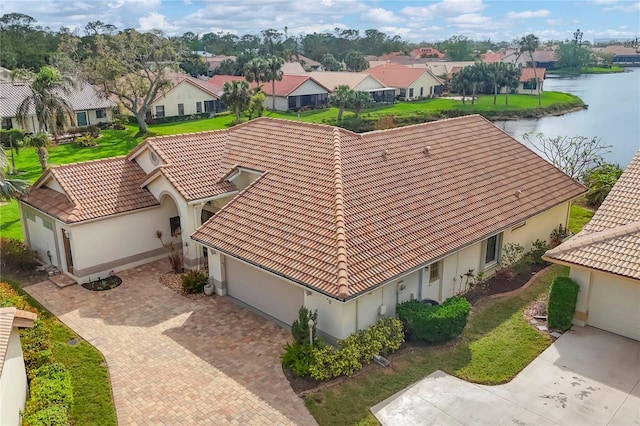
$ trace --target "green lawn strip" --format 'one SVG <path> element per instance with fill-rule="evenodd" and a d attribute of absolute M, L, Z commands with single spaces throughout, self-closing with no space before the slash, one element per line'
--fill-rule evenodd
<path fill-rule="evenodd" d="M 345 424 L 372 424 L 369 408 L 410 385 L 439 369 L 469 381 L 488 384 L 503 383 L 510 380 L 550 344 L 550 339 L 540 334 L 527 324 L 523 317 L 524 308 L 548 289 L 552 281 L 556 276 L 569 274 L 567 267 L 551 266 L 529 288 L 518 295 L 490 300 L 475 308 L 470 317 L 468 326 L 456 343 L 452 346 L 406 348 L 391 357 L 392 365 L 386 369 L 376 366 L 366 373 L 344 381 L 339 385 L 306 396 L 306 405 L 320 425 Z"/>
<path fill-rule="evenodd" d="M 590 221 L 594 214 L 594 212 L 574 204 L 571 207 L 570 215 L 568 225 L 569 230 L 574 234 L 580 232 L 584 225 Z"/>
<path fill-rule="evenodd" d="M 52 349 L 55 360 L 64 364 L 71 375 L 73 388 L 74 404 L 70 413 L 70 417 L 75 425 L 117 425 L 116 414 L 111 392 L 111 386 L 107 367 L 100 352 L 88 343 L 80 338 L 62 323 L 52 319 L 50 323 L 52 334 L 53 345 Z M 67 343 L 72 339 L 77 339 L 79 344 L 72 346 Z"/>
<path fill-rule="evenodd" d="M 594 74 L 599 74 L 620 73 L 625 71 L 625 68 L 620 66 L 614 65 L 609 66 L 597 66 L 583 67 L 579 70 L 571 69 L 560 69 L 548 70 L 547 74 L 564 76 L 562 75 L 571 75 Z"/>
<path fill-rule="evenodd" d="M 23 240 L 22 232 L 18 210 L 18 204 L 16 200 L 12 200 L 7 203 L 0 205 L 0 236 Z"/>

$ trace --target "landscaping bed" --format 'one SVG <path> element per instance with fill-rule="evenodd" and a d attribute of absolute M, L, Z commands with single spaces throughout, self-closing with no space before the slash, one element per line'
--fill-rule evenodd
<path fill-rule="evenodd" d="M 104 291 L 113 289 L 117 287 L 122 284 L 122 279 L 117 276 L 113 275 L 106 278 L 96 280 L 86 283 L 82 284 L 83 288 L 93 291 Z"/>
<path fill-rule="evenodd" d="M 193 300 L 198 300 L 207 297 L 203 292 L 193 293 L 188 293 L 184 290 L 182 278 L 183 274 L 171 273 L 166 273 L 160 276 L 160 283 L 165 286 L 187 298 Z"/>
<path fill-rule="evenodd" d="M 525 285 L 538 272 L 545 268 L 548 264 L 534 264 L 528 265 L 521 271 L 517 273 L 510 279 L 499 279 L 495 276 L 490 278 L 481 286 L 477 286 L 464 294 L 464 297 L 473 305 L 477 304 L 478 302 L 486 297 L 503 293 L 507 293 L 518 289 Z"/>

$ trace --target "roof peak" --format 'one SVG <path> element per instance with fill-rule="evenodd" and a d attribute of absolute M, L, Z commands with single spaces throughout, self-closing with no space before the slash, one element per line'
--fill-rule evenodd
<path fill-rule="evenodd" d="M 346 230 L 344 200 L 344 191 L 342 171 L 342 163 L 341 142 L 340 129 L 334 126 L 333 133 L 333 152 L 334 174 L 335 217 L 336 227 L 336 244 L 337 276 L 338 296 L 342 298 L 348 297 L 349 293 L 348 281 L 346 239 Z"/>

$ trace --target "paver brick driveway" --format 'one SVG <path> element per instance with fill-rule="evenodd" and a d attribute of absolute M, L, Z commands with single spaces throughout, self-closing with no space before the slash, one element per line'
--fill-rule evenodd
<path fill-rule="evenodd" d="M 76 285 L 60 289 L 48 281 L 24 288 L 33 296 L 81 336 L 99 349 L 105 357 L 109 368 L 119 425 L 167 424 L 172 425 L 210 424 L 269 425 L 288 424 L 311 425 L 316 423 L 300 399 L 296 396 L 282 372 L 278 355 L 291 334 L 276 325 L 222 297 L 213 297 L 192 301 L 159 284 L 158 275 L 168 271 L 166 260 L 119 273 L 124 282 L 118 288 L 103 292 L 93 292 Z"/>

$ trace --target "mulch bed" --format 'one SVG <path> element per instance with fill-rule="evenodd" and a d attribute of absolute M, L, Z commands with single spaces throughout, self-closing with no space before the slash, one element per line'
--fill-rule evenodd
<path fill-rule="evenodd" d="M 464 296 L 469 302 L 473 306 L 482 299 L 488 296 L 504 293 L 519 289 L 531 279 L 533 275 L 548 266 L 548 264 L 539 265 L 533 264 L 517 274 L 510 280 L 497 280 L 495 276 L 489 278 L 484 286 L 479 286 L 467 292 Z"/>
<path fill-rule="evenodd" d="M 202 292 L 192 294 L 184 292 L 182 281 L 182 274 L 178 274 L 170 272 L 170 273 L 163 274 L 160 278 L 160 283 L 174 291 L 189 299 L 193 300 L 197 300 L 202 299 L 208 297 Z"/>
<path fill-rule="evenodd" d="M 117 287 L 122 284 L 122 279 L 115 275 L 105 278 L 101 279 L 82 284 L 83 288 L 93 291 L 104 291 L 113 289 Z"/>

